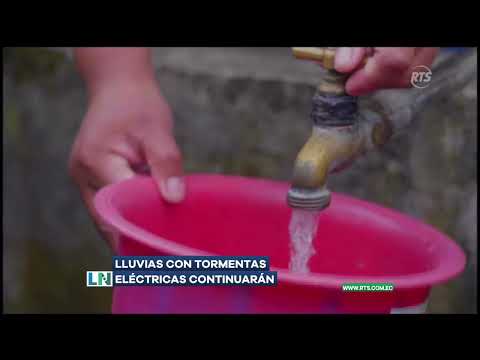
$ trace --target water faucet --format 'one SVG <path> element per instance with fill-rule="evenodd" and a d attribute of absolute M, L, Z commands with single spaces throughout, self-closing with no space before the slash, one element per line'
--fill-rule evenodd
<path fill-rule="evenodd" d="M 339 73 L 334 70 L 335 48 L 293 48 L 294 56 L 299 59 L 315 61 L 321 64 L 326 71 L 313 98 L 313 104 L 310 117 L 313 122 L 313 129 L 310 137 L 298 154 L 295 162 L 293 171 L 292 184 L 287 196 L 287 202 L 290 207 L 313 210 L 322 210 L 330 205 L 331 195 L 327 187 L 327 178 L 330 173 L 343 169 L 361 154 L 373 148 L 383 146 L 392 135 L 393 128 L 387 116 L 382 116 L 381 112 L 358 111 L 358 98 L 348 95 L 345 90 L 345 85 L 349 75 Z"/>

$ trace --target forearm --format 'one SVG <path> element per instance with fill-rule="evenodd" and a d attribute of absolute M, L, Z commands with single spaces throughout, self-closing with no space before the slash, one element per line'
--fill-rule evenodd
<path fill-rule="evenodd" d="M 117 82 L 133 81 L 134 82 L 149 81 L 154 79 L 154 71 L 151 59 L 151 50 L 148 48 L 75 48 L 74 52 L 74 56 L 77 67 L 86 84 L 90 96 L 94 95 L 100 91 L 106 85 L 111 85 Z"/>

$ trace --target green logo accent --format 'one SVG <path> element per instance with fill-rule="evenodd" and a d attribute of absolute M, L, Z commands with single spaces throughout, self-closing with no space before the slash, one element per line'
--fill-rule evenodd
<path fill-rule="evenodd" d="M 390 283 L 347 283 L 342 285 L 342 290 L 345 292 L 390 292 L 394 290 L 394 285 Z"/>

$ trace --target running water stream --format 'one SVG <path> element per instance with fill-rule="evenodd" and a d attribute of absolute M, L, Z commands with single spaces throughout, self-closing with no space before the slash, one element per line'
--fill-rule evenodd
<path fill-rule="evenodd" d="M 305 274 L 310 272 L 308 262 L 315 252 L 313 245 L 313 241 L 317 233 L 320 211 L 305 210 L 299 209 L 293 209 L 292 212 L 289 226 L 291 255 L 289 267 L 290 271 Z"/>

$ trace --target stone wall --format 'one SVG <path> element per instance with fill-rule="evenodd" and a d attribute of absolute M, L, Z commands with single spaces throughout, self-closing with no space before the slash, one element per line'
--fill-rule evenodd
<path fill-rule="evenodd" d="M 69 58 L 59 52 L 44 48 L 6 48 L 4 52 L 3 163 L 4 177 L 4 304 L 6 312 L 109 312 L 110 289 L 90 291 L 84 287 L 84 270 L 109 268 L 110 253 L 90 222 L 77 192 L 67 175 L 67 161 L 70 148 L 86 108 L 86 99 L 84 87 Z M 295 156 L 310 132 L 308 116 L 312 96 L 319 77 L 318 66 L 293 60 L 288 48 L 160 48 L 155 50 L 155 63 L 162 90 L 174 109 L 177 140 L 183 152 L 186 172 L 214 172 L 288 180 Z M 434 288 L 427 312 L 476 313 L 477 221 L 477 87 L 476 76 L 460 91 L 437 97 L 420 111 L 407 132 L 391 141 L 382 152 L 374 152 L 356 162 L 348 171 L 332 176 L 329 182 L 331 189 L 397 209 L 430 224 L 454 238 L 468 255 L 468 268 L 457 280 Z"/>

